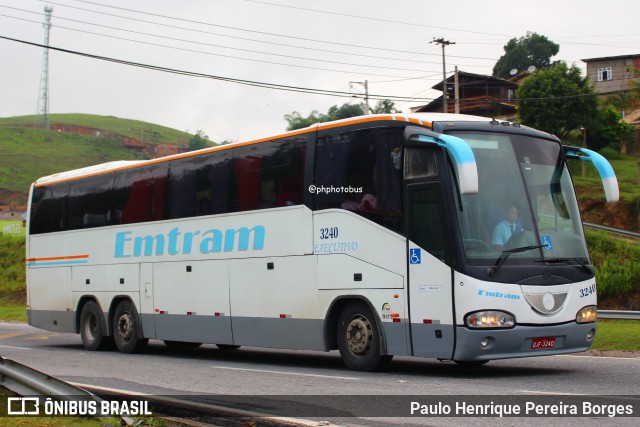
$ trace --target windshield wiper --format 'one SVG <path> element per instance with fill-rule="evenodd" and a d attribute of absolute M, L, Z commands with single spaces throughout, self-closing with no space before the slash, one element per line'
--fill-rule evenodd
<path fill-rule="evenodd" d="M 507 250 L 503 251 L 499 258 L 496 261 L 493 267 L 486 270 L 490 277 L 495 276 L 504 262 L 506 261 L 511 254 L 516 253 L 524 252 L 535 249 L 543 248 L 547 246 L 546 244 L 544 245 L 536 245 L 520 247 Z"/>
<path fill-rule="evenodd" d="M 585 262 L 580 259 L 576 257 L 563 258 L 557 257 L 559 258 L 548 258 L 534 261 L 537 262 L 541 262 L 554 264 L 555 263 L 564 263 L 571 264 L 572 261 L 577 263 L 582 269 L 588 273 L 593 274 L 594 272 Z"/>

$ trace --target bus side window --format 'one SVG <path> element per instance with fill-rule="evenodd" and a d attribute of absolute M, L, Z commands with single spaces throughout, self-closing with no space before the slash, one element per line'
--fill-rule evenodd
<path fill-rule="evenodd" d="M 96 227 L 110 225 L 112 214 L 112 194 L 114 177 L 114 173 L 109 173 L 85 178 L 72 183 L 69 192 L 69 210 L 68 214 L 69 222 L 69 229 L 91 228 Z"/>
<path fill-rule="evenodd" d="M 306 150 L 306 136 L 295 136 L 276 140 L 234 148 L 232 158 L 230 211 L 242 211 L 296 205 L 303 203 L 304 170 Z"/>
<path fill-rule="evenodd" d="M 30 230 L 30 234 L 37 234 L 67 230 L 67 213 L 68 191 L 68 184 L 62 183 L 60 184 L 52 184 L 45 186 L 35 188 L 31 207 Z"/>
<path fill-rule="evenodd" d="M 128 224 L 164 219 L 165 187 L 167 172 L 167 163 L 161 163 L 141 168 L 135 168 L 124 172 L 118 175 L 114 187 L 114 198 L 113 209 L 117 224 Z"/>
<path fill-rule="evenodd" d="M 314 184 L 317 190 L 314 196 L 314 206 L 316 210 L 335 208 L 340 208 L 352 211 L 396 231 L 402 232 L 401 188 L 402 184 L 402 128 L 369 129 L 325 135 L 318 138 L 316 149 Z"/>

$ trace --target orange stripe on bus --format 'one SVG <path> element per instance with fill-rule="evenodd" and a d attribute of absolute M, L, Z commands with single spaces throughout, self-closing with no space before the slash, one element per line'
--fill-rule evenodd
<path fill-rule="evenodd" d="M 63 256 L 57 257 L 35 258 L 31 258 L 24 260 L 27 262 L 50 261 L 63 260 L 80 259 L 84 259 L 89 258 L 89 257 L 88 253 L 87 255 L 83 255 Z"/>
<path fill-rule="evenodd" d="M 239 147 L 256 144 L 282 138 L 293 136 L 302 135 L 318 131 L 325 130 L 371 122 L 400 121 L 415 123 L 430 127 L 432 123 L 409 117 L 403 114 L 387 115 L 363 116 L 352 119 L 346 119 L 331 123 L 320 123 L 304 129 L 296 130 L 285 133 L 244 142 L 207 148 L 200 150 L 163 157 L 131 165 L 127 165 L 111 169 L 97 171 L 80 175 L 63 178 L 58 180 L 54 179 L 33 185 L 36 187 L 46 186 L 54 183 L 58 183 L 125 170 L 144 167 L 173 160 L 198 156 L 207 153 L 231 149 L 235 147 Z"/>

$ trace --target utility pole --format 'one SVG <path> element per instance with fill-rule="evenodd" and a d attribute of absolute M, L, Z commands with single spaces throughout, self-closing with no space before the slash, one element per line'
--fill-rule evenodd
<path fill-rule="evenodd" d="M 35 121 L 35 126 L 41 126 L 46 129 L 50 129 L 49 115 L 49 81 L 48 64 L 49 60 L 48 56 L 49 52 L 49 39 L 51 24 L 51 17 L 53 10 L 53 6 L 49 4 L 44 5 L 45 19 L 43 24 L 44 30 L 44 47 L 40 80 L 39 91 Z"/>
<path fill-rule="evenodd" d="M 365 82 L 350 82 L 350 86 L 354 84 L 358 84 L 364 86 L 365 95 L 364 93 L 365 107 L 365 114 L 372 114 L 372 112 L 369 103 L 368 81 L 368 80 L 363 81 Z"/>
<path fill-rule="evenodd" d="M 443 76 L 443 112 L 448 113 L 448 104 L 447 99 L 448 95 L 447 91 L 446 74 L 445 49 L 445 46 L 451 45 L 456 43 L 455 42 L 451 42 L 442 38 L 435 39 L 435 37 L 431 43 L 433 43 L 441 45 L 442 49 Z"/>
<path fill-rule="evenodd" d="M 455 66 L 454 77 L 454 100 L 455 104 L 454 113 L 459 115 L 460 111 L 460 104 L 459 83 L 459 75 L 458 66 Z"/>

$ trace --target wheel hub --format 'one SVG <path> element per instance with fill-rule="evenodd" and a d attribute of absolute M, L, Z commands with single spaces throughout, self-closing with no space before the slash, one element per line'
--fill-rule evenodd
<path fill-rule="evenodd" d="M 121 338 L 126 341 L 130 339 L 132 334 L 132 321 L 131 317 L 127 312 L 119 318 L 118 323 L 118 331 Z"/>
<path fill-rule="evenodd" d="M 365 318 L 360 316 L 351 320 L 347 328 L 346 341 L 349 351 L 354 354 L 360 356 L 365 355 L 371 347 L 373 337 L 370 322 Z"/>

